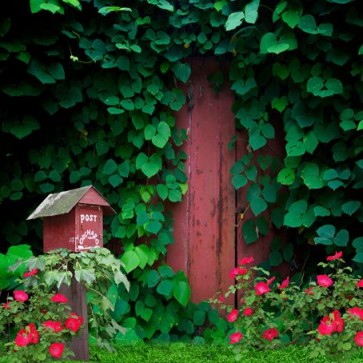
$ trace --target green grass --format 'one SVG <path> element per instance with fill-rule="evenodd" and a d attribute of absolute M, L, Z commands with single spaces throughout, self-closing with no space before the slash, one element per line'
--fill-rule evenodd
<path fill-rule="evenodd" d="M 94 347 L 90 347 L 90 363 L 236 363 L 235 358 L 231 346 L 219 345 L 202 345 L 179 343 L 175 343 L 159 345 L 138 343 L 133 345 L 120 345 L 116 347 L 116 352 L 110 352 Z M 262 351 L 251 351 L 247 356 L 242 358 L 241 363 L 343 363 L 363 363 L 363 347 L 361 353 L 348 360 L 343 357 L 333 361 L 322 357 L 315 359 L 309 359 L 299 347 L 293 346 L 285 349 Z M 0 363 L 9 363 L 5 356 L 0 357 Z M 77 363 L 77 361 L 63 361 L 63 363 Z"/>
<path fill-rule="evenodd" d="M 105 351 L 100 351 L 96 348 L 90 348 L 91 355 L 90 362 L 125 363 L 223 363 L 235 363 L 235 358 L 230 346 L 216 345 L 197 345 L 178 343 L 171 343 L 173 344 L 157 345 L 139 344 L 118 346 L 116 352 L 112 353 Z M 243 358 L 240 362 L 243 363 L 343 363 L 363 363 L 363 348 L 362 353 L 348 360 L 343 357 L 334 361 L 322 357 L 315 359 L 308 358 L 299 347 L 290 347 L 281 350 L 259 351 L 251 351 L 249 355 Z"/>

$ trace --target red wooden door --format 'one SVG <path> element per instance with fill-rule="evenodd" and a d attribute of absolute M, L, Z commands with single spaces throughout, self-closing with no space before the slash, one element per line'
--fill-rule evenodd
<path fill-rule="evenodd" d="M 207 78 L 211 73 L 221 68 L 214 59 L 193 59 L 191 79 L 185 90 L 189 97 L 187 104 L 177 115 L 177 127 L 187 129 L 188 140 L 183 147 L 188 156 L 186 164 L 189 189 L 182 202 L 172 207 L 174 222 L 174 234 L 175 242 L 168 249 L 167 261 L 176 271 L 181 269 L 187 274 L 192 290 L 192 301 L 197 302 L 214 297 L 218 291 L 226 291 L 233 281 L 229 277 L 229 272 L 242 256 L 254 256 L 257 264 L 268 257 L 270 237 L 266 237 L 266 243 L 251 244 L 247 246 L 242 239 L 240 215 L 238 211 L 245 206 L 245 190 L 236 193 L 231 182 L 231 168 L 239 157 L 246 151 L 247 141 L 245 134 L 239 135 L 235 148 L 229 151 L 228 144 L 236 133 L 234 115 L 231 110 L 234 97 L 228 86 L 216 93 L 212 88 Z"/>

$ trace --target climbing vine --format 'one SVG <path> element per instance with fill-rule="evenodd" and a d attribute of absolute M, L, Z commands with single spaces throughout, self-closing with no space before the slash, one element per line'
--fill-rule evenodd
<path fill-rule="evenodd" d="M 106 244 L 118 240 L 122 259 L 131 282 L 130 295 L 122 291 L 116 303 L 115 318 L 135 330 L 140 338 L 172 339 L 174 335 L 192 335 L 209 319 L 218 322 L 208 309 L 185 312 L 190 296 L 190 288 L 184 275 L 171 269 L 163 261 L 169 244 L 173 242 L 172 221 L 166 210 L 166 203 L 179 203 L 187 191 L 187 179 L 184 162 L 188 156 L 179 148 L 187 138 L 186 131 L 175 127 L 175 114 L 187 101 L 181 86 L 187 83 L 191 74 L 190 59 L 194 57 L 214 57 L 229 67 L 228 80 L 220 72 L 210 75 L 211 86 L 217 91 L 227 81 L 235 94 L 233 109 L 236 117 L 236 129 L 249 135 L 247 151 L 231 170 L 231 181 L 236 189 L 247 188 L 248 209 L 240 230 L 246 243 L 261 243 L 260 236 L 268 233 L 268 228 L 287 229 L 289 239 L 283 243 L 277 240 L 273 243 L 268 264 L 274 266 L 293 261 L 297 247 L 303 257 L 313 248 L 346 249 L 359 269 L 363 262 L 363 240 L 360 229 L 363 216 L 360 192 L 362 186 L 362 59 L 363 47 L 359 36 L 363 23 L 359 15 L 358 0 L 280 1 L 141 0 L 121 3 L 110 0 L 20 0 L 4 3 L 0 17 L 0 164 L 0 209 L 6 212 L 0 228 L 1 237 L 9 246 L 29 242 L 36 253 L 40 252 L 41 224 L 25 222 L 26 218 L 46 194 L 93 183 L 119 212 L 115 218 L 106 220 Z M 284 140 L 284 156 L 271 156 L 269 143 L 279 138 Z"/>

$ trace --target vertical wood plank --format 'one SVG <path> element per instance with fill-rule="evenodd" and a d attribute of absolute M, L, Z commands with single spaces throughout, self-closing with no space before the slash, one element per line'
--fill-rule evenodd
<path fill-rule="evenodd" d="M 86 295 L 86 290 L 84 286 L 80 283 L 73 277 L 70 286 L 62 285 L 59 290 L 63 295 L 67 297 L 68 303 L 71 307 L 73 312 L 82 317 L 84 322 L 84 326 L 80 333 L 72 339 L 71 344 L 71 350 L 75 353 L 75 357 L 71 360 L 89 361 L 89 354 L 88 331 L 88 317 Z"/>
<path fill-rule="evenodd" d="M 188 156 L 187 165 L 189 190 L 182 203 L 173 208 L 175 243 L 168 249 L 168 262 L 175 270 L 182 269 L 187 273 L 192 290 L 192 301 L 197 302 L 213 297 L 217 291 L 227 289 L 231 282 L 228 277 L 228 273 L 235 263 L 235 245 L 234 234 L 235 212 L 235 193 L 230 178 L 230 169 L 234 163 L 235 158 L 234 151 L 228 149 L 228 144 L 235 133 L 234 115 L 231 110 L 233 96 L 228 87 L 215 94 L 207 79 L 209 74 L 218 69 L 218 65 L 213 59 L 193 59 L 192 64 L 192 71 L 190 87 L 192 87 L 193 107 L 189 109 L 185 107 L 177 115 L 177 126 L 186 128 L 188 132 L 188 140 L 185 147 Z"/>

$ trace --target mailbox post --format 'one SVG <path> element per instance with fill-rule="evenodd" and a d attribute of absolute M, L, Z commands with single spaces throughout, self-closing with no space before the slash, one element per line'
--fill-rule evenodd
<path fill-rule="evenodd" d="M 28 220 L 39 218 L 43 218 L 43 249 L 45 253 L 55 249 L 61 248 L 65 248 L 75 252 L 87 251 L 92 248 L 103 246 L 103 215 L 108 215 L 116 213 L 103 196 L 92 186 L 88 186 L 80 188 L 49 195 L 34 211 L 27 219 Z M 83 317 L 85 326 L 80 335 L 76 337 L 72 340 L 71 347 L 75 355 L 76 360 L 89 361 L 88 333 L 88 318 L 85 287 L 73 278 L 70 286 L 62 285 L 59 291 L 66 296 L 71 307 L 74 312 Z"/>

